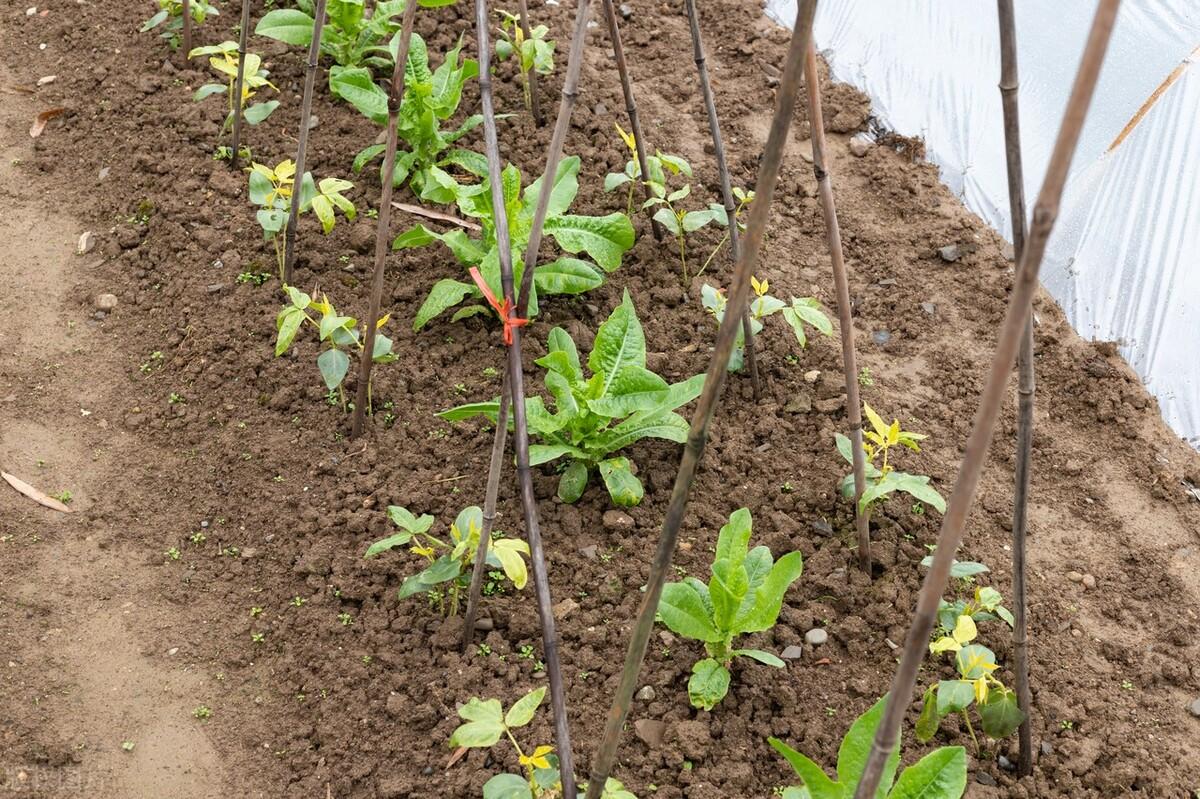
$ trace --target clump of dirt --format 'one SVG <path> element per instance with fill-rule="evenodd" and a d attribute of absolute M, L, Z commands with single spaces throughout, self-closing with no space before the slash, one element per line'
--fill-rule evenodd
<path fill-rule="evenodd" d="M 43 66 L 16 61 L 46 42 L 59 78 L 40 92 L 68 110 L 36 142 L 25 172 L 97 230 L 99 256 L 71 288 L 82 320 L 116 342 L 126 359 L 109 412 L 133 438 L 173 454 L 171 468 L 129 463 L 133 496 L 97 497 L 87 513 L 121 530 L 114 543 L 127 559 L 160 563 L 168 545 L 181 550 L 145 587 L 172 606 L 155 623 L 170 624 L 208 683 L 209 732 L 240 795 L 349 798 L 475 797 L 490 774 L 518 766 L 511 750 L 475 751 L 446 769 L 456 707 L 474 695 L 511 701 L 542 681 L 539 629 L 531 591 L 502 590 L 484 601 L 482 647 L 460 654 L 456 624 L 419 599 L 396 601 L 396 589 L 418 560 L 400 551 L 365 562 L 366 545 L 389 532 L 385 506 L 398 504 L 448 523 L 463 506 L 482 503 L 491 435 L 481 424 L 445 424 L 434 412 L 499 393 L 503 346 L 491 320 L 437 321 L 418 334 L 407 324 L 433 282 L 463 273 L 447 251 L 430 247 L 391 255 L 385 299 L 400 361 L 375 370 L 376 415 L 363 441 L 347 442 L 348 418 L 321 385 L 311 339 L 280 359 L 272 353 L 280 285 L 238 281 L 240 273 L 274 272 L 272 245 L 262 242 L 243 177 L 212 157 L 223 112 L 220 102 L 192 103 L 190 93 L 210 77 L 137 30 L 143 8 L 113 8 L 81 25 L 79 5 L 53 0 L 44 18 L 7 3 L 0 41 L 20 82 L 32 85 Z M 1152 400 L 1113 350 L 1081 341 L 1046 295 L 1037 299 L 1039 385 L 1031 526 L 1035 775 L 1018 781 L 999 758 L 1015 761 L 1015 741 L 991 742 L 972 763 L 972 796 L 1101 797 L 1136 791 L 1175 796 L 1195 787 L 1194 724 L 1184 709 L 1200 688 L 1193 604 L 1199 507 L 1179 485 L 1197 457 L 1165 430 Z M 756 542 L 805 554 L 805 573 L 789 593 L 778 627 L 748 642 L 771 651 L 804 647 L 784 671 L 737 662 L 729 695 L 711 714 L 689 708 L 684 684 L 701 647 L 658 630 L 630 720 L 661 722 L 661 743 L 626 735 L 616 775 L 639 795 L 663 799 L 762 796 L 796 779 L 765 743 L 772 734 L 828 765 L 849 722 L 887 689 L 939 520 L 936 511 L 895 499 L 874 520 L 876 579 L 856 570 L 852 511 L 835 490 L 845 468 L 832 443 L 846 423 L 838 341 L 817 336 L 805 350 L 771 322 L 759 340 L 764 397 L 756 404 L 743 376 L 729 381 L 684 522 L 677 570 L 705 578 L 718 529 L 739 506 L 752 510 Z M 963 209 L 907 144 L 850 155 L 847 137 L 870 122 L 866 98 L 823 75 L 833 174 L 851 282 L 866 401 L 931 438 L 904 463 L 949 493 L 1013 277 L 999 237 Z M 646 441 L 629 449 L 648 492 L 625 525 L 604 524 L 609 499 L 595 485 L 576 506 L 557 501 L 552 467 L 535 474 L 578 760 L 585 775 L 613 692 L 681 451 L 671 443 Z M 674 382 L 707 369 L 715 326 L 698 301 L 703 281 L 727 282 L 727 258 L 684 287 L 670 246 L 657 244 L 640 216 L 638 243 L 606 285 L 580 298 L 550 300 L 526 333 L 526 379 L 538 391 L 549 328 L 594 331 L 628 287 L 645 324 L 650 367 Z M 635 3 L 623 31 L 648 143 L 692 160 L 696 203 L 716 200 L 717 180 L 680 2 Z M 752 187 L 787 37 L 750 4 L 713 0 L 702 11 L 735 184 Z M 799 111 L 759 273 L 778 294 L 834 299 L 812 167 L 799 157 L 809 122 Z M 601 190 L 603 174 L 624 167 L 623 104 L 603 26 L 590 29 L 582 91 L 565 147 L 584 161 L 577 212 L 607 214 L 625 203 Z M 326 292 L 343 312 L 365 315 L 374 221 L 364 216 L 323 237 L 312 219 L 301 223 L 297 285 Z M 981 581 L 1009 594 L 1014 385 L 960 556 L 990 565 Z M 246 136 L 256 162 L 293 157 L 304 66 L 301 52 L 256 39 L 283 105 Z M 308 165 L 316 176 L 347 176 L 352 157 L 380 131 L 318 83 Z M 539 173 L 550 133 L 523 114 L 520 85 L 504 64 L 497 84 L 502 152 L 529 178 Z M 469 7 L 421 10 L 417 27 L 435 54 L 473 35 Z M 7 743 L 19 758 L 58 743 L 52 730 L 25 723 L 29 708 L 0 697 L 23 736 Z M 501 493 L 501 529 L 520 536 L 520 510 L 511 472 Z M 574 8 L 536 4 L 532 15 L 565 40 Z M 378 175 L 366 169 L 349 195 L 364 210 L 378 201 Z M 228 38 L 237 14 L 225 14 L 196 31 L 202 43 Z M 1007 629 L 985 625 L 981 639 L 1011 664 Z M 923 752 L 909 734 L 919 709 L 914 701 L 903 740 L 906 763 Z M 111 313 L 92 312 L 91 297 L 103 290 L 120 298 Z M 547 712 L 529 728 L 530 743 L 553 739 Z M 965 743 L 965 733 L 948 720 L 935 743 Z M 709 230 L 696 235 L 693 251 L 707 255 L 719 237 Z M 548 108 L 562 86 L 560 69 L 543 83 Z M 830 639 L 815 651 L 803 638 L 815 626 Z M 469 86 L 462 113 L 477 109 L 477 89 Z M 947 263 L 937 251 L 957 244 L 962 257 Z M 1073 571 L 1093 575 L 1095 589 L 1067 577 Z M 418 220 L 396 213 L 393 234 Z M 944 670 L 930 661 L 922 687 Z"/>

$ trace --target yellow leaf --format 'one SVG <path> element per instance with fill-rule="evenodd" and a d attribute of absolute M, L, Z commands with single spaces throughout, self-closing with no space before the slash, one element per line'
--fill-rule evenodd
<path fill-rule="evenodd" d="M 549 754 L 553 752 L 553 747 L 544 745 L 537 747 L 531 756 L 520 755 L 519 760 L 520 764 L 524 766 L 530 766 L 541 769 L 549 768 L 550 764 L 546 757 Z"/>
<path fill-rule="evenodd" d="M 274 170 L 275 176 L 281 180 L 294 177 L 296 170 L 296 165 L 290 158 L 279 163 Z"/>
<path fill-rule="evenodd" d="M 888 429 L 888 442 L 889 446 L 897 444 L 899 441 L 901 432 L 899 420 L 894 420 Z"/>
<path fill-rule="evenodd" d="M 888 426 L 884 423 L 882 419 L 868 404 L 864 402 L 864 411 L 876 433 L 881 440 L 886 439 L 888 434 Z"/>
<path fill-rule="evenodd" d="M 386 314 L 377 321 L 376 328 L 377 330 L 382 328 L 390 319 L 390 313 Z"/>
<path fill-rule="evenodd" d="M 953 638 L 961 645 L 965 645 L 974 639 L 978 633 L 976 624 L 970 615 L 960 615 L 957 620 L 953 634 Z"/>
<path fill-rule="evenodd" d="M 617 131 L 626 145 L 630 152 L 636 155 L 636 140 L 632 133 L 628 133 L 618 124 L 614 123 Z"/>
<path fill-rule="evenodd" d="M 961 649 L 961 645 L 951 637 L 943 637 L 930 645 L 930 653 L 935 654 L 952 651 L 956 652 Z"/>
<path fill-rule="evenodd" d="M 981 677 L 974 681 L 974 691 L 977 704 L 981 705 L 986 702 L 989 691 L 989 689 L 986 677 Z"/>

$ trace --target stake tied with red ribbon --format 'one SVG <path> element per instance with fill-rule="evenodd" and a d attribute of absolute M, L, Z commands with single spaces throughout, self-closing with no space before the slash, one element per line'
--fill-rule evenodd
<path fill-rule="evenodd" d="M 513 342 L 513 330 L 518 327 L 523 327 L 529 323 L 528 318 L 520 318 L 515 316 L 515 306 L 506 298 L 502 301 L 498 299 L 482 276 L 477 267 L 472 267 L 469 272 L 476 285 L 482 293 L 489 304 L 497 313 L 504 323 L 503 334 L 506 346 L 511 346 Z"/>

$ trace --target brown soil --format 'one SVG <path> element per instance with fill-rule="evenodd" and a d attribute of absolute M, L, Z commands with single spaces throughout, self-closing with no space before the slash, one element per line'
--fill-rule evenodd
<path fill-rule="evenodd" d="M 495 327 L 477 318 L 412 334 L 405 323 L 435 279 L 461 273 L 446 252 L 430 249 L 391 257 L 387 301 L 402 362 L 378 369 L 375 400 L 393 403 L 394 423 L 379 413 L 362 443 L 347 442 L 348 418 L 325 402 L 309 342 L 282 360 L 272 354 L 278 284 L 237 284 L 241 271 L 273 271 L 240 178 L 213 158 L 221 104 L 189 101 L 206 74 L 136 30 L 148 8 L 49 0 L 45 16 L 4 0 L 0 20 L 4 210 L 0 222 L 9 308 L 0 320 L 0 465 L 50 491 L 73 490 L 75 514 L 59 515 L 0 490 L 0 786 L 40 797 L 477 797 L 488 775 L 517 765 L 509 750 L 475 751 L 446 770 L 456 705 L 473 696 L 513 699 L 544 680 L 534 673 L 541 646 L 531 590 L 486 598 L 489 653 L 458 654 L 455 626 L 422 602 L 394 598 L 413 561 L 402 553 L 364 562 L 365 545 L 389 531 L 384 506 L 397 503 L 447 522 L 464 505 L 481 502 L 491 436 L 477 424 L 442 424 L 432 412 L 497 393 L 502 350 Z M 1183 796 L 1200 784 L 1199 723 L 1186 709 L 1200 691 L 1197 550 L 1200 510 L 1181 482 L 1199 483 L 1200 459 L 1165 428 L 1151 399 L 1112 346 L 1081 342 L 1048 297 L 1037 300 L 1039 384 L 1031 533 L 1035 740 L 1042 750 L 1034 777 L 1017 780 L 996 761 L 1016 743 L 992 744 L 972 765 L 971 797 Z M 738 663 L 729 697 L 711 714 L 689 708 L 684 683 L 700 648 L 659 631 L 643 672 L 655 698 L 636 702 L 630 718 L 664 721 L 665 741 L 651 749 L 629 730 L 616 775 L 642 798 L 762 797 L 793 778 L 764 740 L 775 734 L 829 766 L 848 722 L 887 688 L 922 574 L 917 565 L 940 520 L 897 499 L 875 520 L 879 573 L 872 583 L 854 567 L 852 517 L 833 489 L 844 468 L 831 443 L 845 423 L 835 338 L 796 351 L 780 325 L 761 337 L 765 400 L 754 406 L 745 378 L 730 380 L 684 525 L 678 566 L 703 577 L 718 527 L 738 506 L 753 510 L 757 541 L 807 559 L 776 628 L 753 644 L 778 651 L 824 625 L 830 642 L 780 671 Z M 1012 278 L 999 239 L 961 207 L 902 141 L 852 158 L 846 136 L 868 125 L 869 104 L 848 86 L 825 85 L 835 179 L 869 403 L 931 438 L 906 464 L 949 493 Z M 678 460 L 679 447 L 656 441 L 630 448 L 648 489 L 629 531 L 604 527 L 607 498 L 594 486 L 575 507 L 558 503 L 552 469 L 536 476 L 576 743 L 581 775 L 598 740 Z M 674 381 L 706 369 L 714 326 L 699 306 L 699 282 L 683 290 L 669 250 L 644 234 L 608 285 L 580 299 L 550 301 L 526 337 L 529 380 L 551 325 L 593 331 L 628 286 L 646 324 L 651 366 Z M 647 139 L 694 162 L 699 197 L 714 200 L 715 176 L 679 3 L 637 3 L 624 31 Z M 749 4 L 712 0 L 703 20 L 736 183 L 752 186 L 786 36 Z M 827 251 L 799 114 L 760 274 L 783 296 L 811 294 L 832 303 Z M 624 108 L 602 28 L 594 29 L 567 151 L 584 159 L 580 211 L 606 214 L 621 202 L 600 191 L 600 177 L 626 160 L 613 129 Z M 297 283 L 326 289 L 341 308 L 363 315 L 374 222 L 364 217 L 324 238 L 305 220 Z M 961 555 L 992 566 L 986 581 L 1008 594 L 1014 385 Z M 283 106 L 248 137 L 257 161 L 293 156 L 303 55 L 260 39 Z M 309 165 L 318 176 L 341 175 L 378 130 L 319 90 Z M 548 136 L 520 113 L 520 87 L 501 68 L 502 149 L 529 177 L 539 170 Z M 470 25 L 465 5 L 420 13 L 419 29 L 438 53 Z M 532 12 L 564 37 L 573 8 L 536 4 Z M 511 478 L 502 493 L 502 522 L 519 534 L 519 510 Z M 352 195 L 361 208 L 377 201 L 378 179 L 364 174 Z M 37 140 L 26 132 L 38 110 L 66 107 Z M 226 39 L 237 15 L 227 9 L 198 39 Z M 1004 628 L 984 626 L 983 640 L 1012 662 Z M 99 237 L 92 254 L 71 254 L 83 230 Z M 947 721 L 937 742 L 965 743 L 965 733 Z M 92 306 L 101 291 L 120 298 L 107 316 Z M 543 712 L 529 734 L 548 743 L 552 727 Z M 943 263 L 936 248 L 957 243 L 964 257 Z M 1094 589 L 1066 577 L 1072 570 L 1096 577 Z M 15 90 L 56 74 L 31 97 Z M 906 735 L 906 762 L 921 749 Z"/>

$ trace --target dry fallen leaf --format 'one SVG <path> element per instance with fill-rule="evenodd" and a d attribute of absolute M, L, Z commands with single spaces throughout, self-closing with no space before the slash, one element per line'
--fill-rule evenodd
<path fill-rule="evenodd" d="M 448 770 L 466 754 L 468 750 L 467 747 L 459 746 L 449 759 L 445 767 Z"/>
<path fill-rule="evenodd" d="M 66 109 L 61 107 L 47 110 L 39 113 L 30 129 L 30 136 L 34 138 L 39 137 L 42 133 L 48 121 L 64 113 Z"/>
<path fill-rule="evenodd" d="M 48 495 L 7 472 L 0 471 L 0 476 L 16 490 L 28 498 L 48 508 L 65 513 L 73 513 L 72 509 L 60 501 Z"/>
<path fill-rule="evenodd" d="M 455 216 L 430 210 L 419 206 L 402 203 L 393 202 L 392 207 L 405 212 L 435 220 L 445 222 L 459 226 L 468 230 L 477 231 L 482 230 L 479 225 Z"/>
<path fill-rule="evenodd" d="M 25 87 L 15 86 L 0 86 L 0 91 L 8 94 L 21 95 L 33 95 L 34 91 Z"/>

